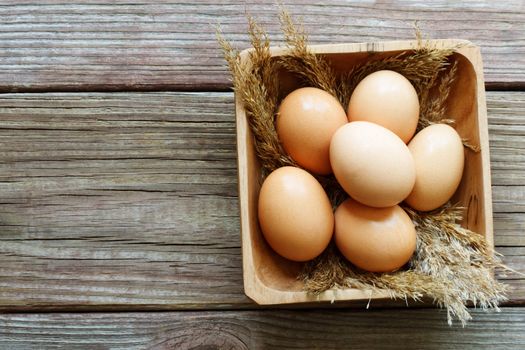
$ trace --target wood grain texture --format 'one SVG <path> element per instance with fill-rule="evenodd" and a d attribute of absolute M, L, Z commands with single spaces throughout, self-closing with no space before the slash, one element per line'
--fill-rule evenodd
<path fill-rule="evenodd" d="M 253 1 L 228 0 L 219 2 L 210 0 L 190 1 L 172 0 L 154 1 L 85 1 L 46 0 L 37 2 L 30 0 L 11 0 L 0 3 L 0 91 L 53 91 L 166 90 L 208 90 L 227 89 L 230 85 L 224 62 L 215 40 L 214 25 L 220 21 L 226 37 L 241 48 L 247 48 L 245 9 L 253 13 L 268 30 L 276 44 L 282 42 L 277 17 L 277 9 L 273 0 Z M 412 39 L 414 35 L 412 24 L 417 19 L 425 34 L 435 39 L 454 38 L 467 39 L 482 47 L 485 69 L 485 79 L 489 88 L 516 88 L 525 86 L 525 7 L 523 1 L 452 2 L 443 0 L 422 1 L 350 2 L 341 0 L 331 1 L 329 6 L 319 1 L 290 1 L 286 4 L 292 14 L 302 17 L 313 44 Z"/>
<path fill-rule="evenodd" d="M 246 308 L 254 306 L 243 293 L 241 264 L 233 99 L 232 93 L 88 93 L 0 94 L 0 310 L 109 310 Z M 525 273 L 525 236 L 523 232 L 523 219 L 525 211 L 525 118 L 525 92 L 490 92 L 487 96 L 489 106 L 496 245 L 511 268 Z M 510 294 L 512 305 L 525 304 L 525 278 L 515 275 L 499 276 L 515 288 Z"/>
<path fill-rule="evenodd" d="M 60 348 L 90 350 L 106 350 L 217 349 L 338 349 L 342 348 L 361 349 L 445 349 L 449 348 L 476 349 L 521 349 L 525 347 L 525 308 L 504 308 L 501 313 L 474 311 L 474 320 L 465 328 L 447 326 L 445 311 L 431 309 L 365 311 L 345 310 L 286 311 L 270 310 L 248 311 L 144 313 L 106 314 L 0 314 L 0 343 L 8 349 L 43 350 Z"/>
<path fill-rule="evenodd" d="M 0 202 L 1 241 L 0 249 L 0 304 L 21 305 L 55 304 L 85 306 L 96 304 L 149 305 L 178 305 L 188 307 L 204 304 L 228 305 L 248 302 L 242 291 L 240 264 L 234 125 L 231 94 L 68 94 L 0 95 Z"/>

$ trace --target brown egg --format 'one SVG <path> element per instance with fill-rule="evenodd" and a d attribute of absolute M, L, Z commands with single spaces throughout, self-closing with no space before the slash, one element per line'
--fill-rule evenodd
<path fill-rule="evenodd" d="M 321 89 L 308 87 L 298 89 L 286 96 L 279 108 L 276 126 L 278 136 L 286 152 L 301 166 L 315 173 L 324 175 L 332 173 L 329 158 L 329 148 L 331 137 L 338 128 L 348 122 L 344 109 L 336 98 Z"/>
<path fill-rule="evenodd" d="M 335 211 L 335 238 L 337 247 L 348 260 L 361 269 L 373 272 L 386 272 L 395 270 L 407 263 L 415 250 L 416 244 L 416 233 L 414 225 L 405 211 L 397 205 L 385 208 L 374 208 L 363 205 L 351 199 L 347 199 Z"/>
<path fill-rule="evenodd" d="M 403 141 L 388 129 L 369 122 L 360 121 L 346 124 L 336 131 L 332 139 L 330 149 L 330 158 L 335 176 L 345 191 L 354 199 L 366 205 L 376 207 L 386 207 L 396 205 L 405 199 L 411 193 L 415 180 L 415 168 L 412 156 Z"/>
<path fill-rule="evenodd" d="M 318 181 L 306 171 L 295 167 L 282 167 L 271 173 L 265 180 L 260 190 L 258 206 L 258 214 L 260 226 L 263 234 L 270 246 L 279 254 L 288 259 L 296 261 L 305 261 L 315 258 L 327 247 L 333 234 L 334 218 L 330 201 Z"/>
<path fill-rule="evenodd" d="M 396 72 L 388 70 L 382 70 L 373 73 L 367 76 L 357 85 L 352 94 L 348 107 L 348 117 L 349 121 L 369 121 L 380 125 L 392 131 L 406 143 L 411 139 L 415 132 L 418 123 L 419 115 L 419 99 L 416 91 L 408 79 Z"/>
<path fill-rule="evenodd" d="M 451 127 L 445 124 L 434 124 L 422 130 L 413 138 L 408 147 L 413 156 L 416 168 L 416 181 L 413 190 L 405 201 L 409 205 L 416 210 L 425 211 L 429 211 L 437 208 L 443 205 L 452 197 L 459 185 L 462 176 L 464 165 L 464 150 L 462 140 L 456 131 Z"/>

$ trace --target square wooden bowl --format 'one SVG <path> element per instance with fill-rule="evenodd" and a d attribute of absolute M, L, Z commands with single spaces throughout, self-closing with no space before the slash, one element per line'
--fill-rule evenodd
<path fill-rule="evenodd" d="M 389 297 L 386 293 L 377 293 L 353 288 L 327 291 L 315 297 L 304 292 L 302 283 L 296 279 L 302 263 L 292 262 L 277 255 L 265 242 L 258 224 L 257 211 L 258 194 L 261 185 L 260 166 L 254 150 L 253 137 L 248 124 L 242 101 L 236 93 L 236 115 L 239 189 L 242 241 L 244 287 L 246 295 L 259 304 L 287 304 L 319 301 L 376 299 Z M 461 182 L 452 200 L 465 208 L 462 225 L 486 237 L 489 245 L 493 246 L 493 234 L 488 133 L 484 83 L 482 62 L 479 48 L 467 41 L 451 40 L 434 40 L 429 43 L 440 48 L 455 47 L 458 43 L 463 45 L 453 56 L 453 60 L 457 61 L 457 77 L 453 85 L 448 101 L 448 114 L 456 119 L 456 131 L 473 145 L 480 148 L 480 153 L 465 149 L 465 168 Z M 395 55 L 403 51 L 412 50 L 417 47 L 417 41 L 392 41 L 386 42 L 326 45 L 309 46 L 313 53 L 324 55 L 338 72 L 348 71 L 354 66 L 367 60 L 373 60 Z M 299 86 L 292 76 L 282 71 L 279 75 L 281 86 L 280 96 L 284 96 Z M 287 54 L 287 48 L 277 47 L 272 49 L 272 56 Z M 244 50 L 240 58 L 245 61 L 249 60 L 249 50 Z"/>

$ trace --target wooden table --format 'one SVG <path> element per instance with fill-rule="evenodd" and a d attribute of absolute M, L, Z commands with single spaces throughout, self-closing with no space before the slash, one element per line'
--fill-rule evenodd
<path fill-rule="evenodd" d="M 248 47 L 244 15 L 245 7 L 259 18 L 278 43 L 280 39 L 274 1 L 158 1 L 38 1 L 1 1 L 0 7 L 0 177 L 0 349 L 179 349 L 340 348 L 525 348 L 525 276 L 514 274 L 497 276 L 513 288 L 500 313 L 472 310 L 474 320 L 465 328 L 447 326 L 445 311 L 397 302 L 377 302 L 365 311 L 366 302 L 328 305 L 313 309 L 266 309 L 253 304 L 243 293 L 238 208 L 233 96 L 225 67 L 213 33 L 213 24 L 220 20 L 226 36 L 242 48 Z M 507 265 L 525 274 L 525 3 L 519 0 L 500 2 L 399 1 L 378 4 L 331 1 L 331 6 L 308 0 L 287 2 L 291 13 L 301 15 L 314 43 L 408 39 L 413 36 L 412 22 L 418 19 L 424 32 L 433 38 L 465 38 L 481 46 L 484 59 L 491 149 L 495 242 Z"/>

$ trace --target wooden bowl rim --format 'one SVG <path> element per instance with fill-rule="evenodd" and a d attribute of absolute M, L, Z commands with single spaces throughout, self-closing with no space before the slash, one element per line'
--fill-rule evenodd
<path fill-rule="evenodd" d="M 361 290 L 356 288 L 338 289 L 330 289 L 316 296 L 311 295 L 303 291 L 283 291 L 269 287 L 263 283 L 254 271 L 253 253 L 250 238 L 250 224 L 248 214 L 248 181 L 246 169 L 241 168 L 242 159 L 247 165 L 247 157 L 245 141 L 249 131 L 243 106 L 237 93 L 235 93 L 238 162 L 239 204 L 241 220 L 241 229 L 243 264 L 243 275 L 245 294 L 257 303 L 262 305 L 306 303 L 320 301 L 331 301 L 366 300 L 390 298 L 390 294 L 386 291 Z M 490 163 L 488 139 L 488 130 L 483 72 L 481 56 L 479 47 L 467 40 L 457 39 L 436 39 L 423 41 L 438 48 L 449 48 L 461 45 L 456 53 L 466 58 L 475 71 L 477 91 L 477 115 L 480 138 L 482 170 L 483 175 L 482 185 L 484 189 L 484 212 L 486 232 L 485 236 L 490 246 L 493 247 L 493 232 L 491 186 L 490 181 Z M 416 40 L 403 40 L 401 41 L 381 41 L 373 42 L 308 45 L 309 49 L 315 54 L 347 54 L 363 52 L 367 53 L 413 50 L 417 48 L 420 43 Z M 285 55 L 290 49 L 285 46 L 275 46 L 270 48 L 272 56 Z M 241 62 L 250 65 L 249 54 L 254 48 L 247 48 L 240 53 Z M 239 130 L 247 131 L 241 134 Z"/>

